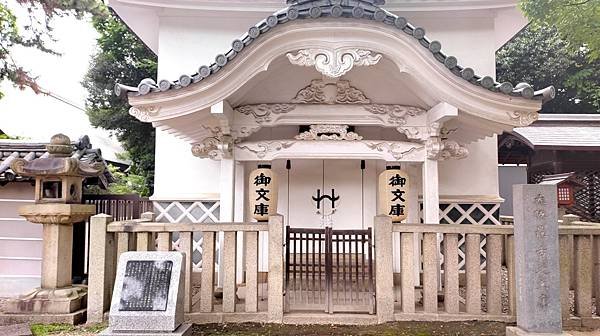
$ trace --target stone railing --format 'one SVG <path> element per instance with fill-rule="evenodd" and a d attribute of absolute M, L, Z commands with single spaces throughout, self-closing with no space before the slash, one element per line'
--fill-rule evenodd
<path fill-rule="evenodd" d="M 243 322 L 282 322 L 283 312 L 283 216 L 271 216 L 268 223 L 170 223 L 154 222 L 154 215 L 146 212 L 140 220 L 112 222 L 112 217 L 101 214 L 92 217 L 90 232 L 91 237 L 88 306 L 88 322 L 101 322 L 110 305 L 117 261 L 120 254 L 127 251 L 166 251 L 177 250 L 185 254 L 184 305 L 186 320 L 196 323 Z M 268 269 L 267 284 L 259 283 L 258 268 L 259 232 L 268 232 Z M 197 280 L 192 269 L 192 256 L 193 250 L 192 235 L 195 231 L 203 234 L 202 247 L 202 269 Z M 216 240 L 222 235 L 221 249 L 223 280 L 222 296 L 215 292 L 215 268 Z M 244 292 L 240 292 L 241 284 L 236 283 L 236 263 L 244 263 Z M 243 234 L 244 247 L 243 260 L 237 260 L 238 233 Z M 178 246 L 173 246 L 172 233 L 179 233 Z"/>
<path fill-rule="evenodd" d="M 185 293 L 184 308 L 187 320 L 197 323 L 240 322 L 283 322 L 284 298 L 283 217 L 272 216 L 268 223 L 157 223 L 149 212 L 141 220 L 113 222 L 109 215 L 92 216 L 88 304 L 88 322 L 101 322 L 110 304 L 118 255 L 124 251 L 177 250 L 186 254 Z M 408 320 L 434 321 L 481 320 L 511 322 L 516 320 L 515 240 L 512 222 L 503 217 L 503 225 L 445 224 L 393 224 L 388 216 L 376 216 L 374 223 L 376 309 L 377 322 Z M 560 274 L 563 323 L 566 326 L 600 327 L 600 320 L 595 301 L 600 297 L 600 223 L 580 222 L 576 216 L 566 215 L 559 222 L 560 268 L 554 271 Z M 203 233 L 201 272 L 193 272 L 190 255 L 194 253 L 192 247 L 192 235 L 195 231 Z M 215 262 L 217 241 L 219 236 L 222 259 L 223 284 L 222 296 L 215 292 Z M 258 254 L 260 250 L 268 251 L 268 274 L 262 282 L 258 269 Z M 401 271 L 394 275 L 393 255 L 400 255 Z M 268 234 L 268 244 L 258 239 L 260 232 Z M 485 267 L 481 269 L 481 253 L 483 249 L 486 258 Z M 178 244 L 173 246 L 172 235 L 179 232 Z M 235 267 L 236 263 L 244 265 L 240 279 L 240 269 Z M 399 243 L 393 243 L 396 235 L 400 236 Z M 461 249 L 458 244 L 463 240 L 465 248 Z M 235 253 L 243 246 L 243 253 Z M 465 266 L 460 268 L 462 259 Z M 243 245 L 239 241 L 243 235 Z"/>
<path fill-rule="evenodd" d="M 379 322 L 399 320 L 436 320 L 440 321 L 463 320 L 485 320 L 511 322 L 515 320 L 515 295 L 514 258 L 508 258 L 508 267 L 502 267 L 503 241 L 509 241 L 509 247 L 514 244 L 513 226 L 455 224 L 438 225 L 428 224 L 393 224 L 388 216 L 377 216 L 375 222 L 377 315 Z M 395 284 L 399 289 L 400 297 L 394 296 L 394 281 L 391 269 L 391 258 L 392 254 L 399 254 L 401 261 L 400 281 Z M 483 237 L 487 238 L 486 249 L 487 264 L 485 272 L 480 269 L 480 245 Z M 422 263 L 422 287 L 415 285 L 415 271 L 419 269 L 414 263 Z M 392 238 L 395 232 L 400 233 L 400 243 L 395 251 L 393 247 Z M 466 239 L 464 257 L 458 246 L 461 235 Z M 416 258 L 414 254 L 419 243 L 421 245 L 422 259 Z M 464 273 L 459 267 L 459 256 L 465 259 Z M 443 241 L 442 251 L 438 251 L 439 241 Z M 441 288 L 443 296 L 439 295 Z"/>
<path fill-rule="evenodd" d="M 600 223 L 581 221 L 578 216 L 568 214 L 559 219 L 560 272 L 561 292 L 561 309 L 563 320 L 563 325 L 567 327 L 585 327 L 596 328 L 600 327 L 600 313 L 598 309 L 600 298 Z M 513 216 L 500 216 L 502 225 L 513 225 L 514 221 Z"/>
<path fill-rule="evenodd" d="M 563 325 L 570 327 L 581 327 L 600 328 L 600 313 L 598 309 L 600 298 L 600 223 L 584 222 L 576 215 L 564 215 L 559 230 L 561 300 L 561 308 L 563 319 Z"/>

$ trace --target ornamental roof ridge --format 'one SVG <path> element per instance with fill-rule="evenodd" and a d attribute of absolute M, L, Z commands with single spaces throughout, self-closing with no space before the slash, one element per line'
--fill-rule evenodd
<path fill-rule="evenodd" d="M 414 26 L 404 18 L 379 7 L 384 4 L 386 0 L 286 0 L 289 6 L 274 13 L 253 26 L 241 37 L 233 41 L 230 50 L 223 54 L 218 54 L 212 64 L 200 66 L 197 72 L 191 75 L 183 74 L 176 81 L 162 80 L 157 83 L 152 79 L 148 78 L 144 79 L 135 87 L 116 83 L 114 89 L 115 94 L 121 96 L 131 91 L 136 95 L 145 95 L 155 92 L 162 92 L 174 89 L 180 89 L 202 81 L 224 67 L 230 62 L 246 47 L 276 26 L 282 24 L 299 19 L 316 19 L 324 17 L 362 19 L 371 20 L 392 26 L 417 40 L 421 46 L 431 52 L 436 60 L 441 63 L 456 76 L 474 85 L 482 87 L 490 91 L 501 93 L 506 95 L 522 97 L 528 99 L 539 99 L 545 102 L 555 98 L 555 88 L 551 86 L 537 91 L 529 84 L 521 83 L 514 85 L 510 82 L 498 83 L 493 77 L 476 75 L 473 69 L 459 65 L 456 57 L 444 54 L 440 41 L 432 41 L 426 37 L 424 28 Z"/>

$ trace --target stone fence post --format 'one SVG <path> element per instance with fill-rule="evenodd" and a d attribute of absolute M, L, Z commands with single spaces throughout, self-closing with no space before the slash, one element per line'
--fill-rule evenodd
<path fill-rule="evenodd" d="M 562 335 L 562 325 L 560 295 L 560 270 L 559 261 L 557 189 L 555 185 L 513 185 L 515 271 L 516 275 L 517 317 L 517 327 L 507 327 L 507 336 L 528 335 Z"/>
<path fill-rule="evenodd" d="M 569 263 L 570 270 L 569 285 L 570 290 L 575 288 L 575 280 L 577 277 L 577 270 L 571 266 L 575 265 L 576 255 L 574 248 L 574 235 L 569 235 L 565 237 L 561 237 L 564 241 L 566 238 L 566 242 L 562 242 L 564 246 L 566 243 L 566 251 L 562 254 L 566 254 L 566 256 L 560 255 L 564 258 L 569 258 L 564 260 Z M 581 217 L 573 214 L 566 214 L 562 216 L 562 225 L 566 226 L 573 225 L 574 222 L 579 222 L 581 219 Z M 567 317 L 571 313 L 569 312 L 562 314 Z M 569 299 L 568 295 L 565 299 Z"/>
<path fill-rule="evenodd" d="M 378 323 L 384 323 L 394 320 L 394 302 L 393 279 L 393 256 L 392 233 L 392 218 L 388 216 L 378 215 L 374 221 L 375 266 L 376 302 L 376 311 Z"/>
<path fill-rule="evenodd" d="M 152 222 L 155 220 L 156 216 L 154 212 L 150 211 L 146 212 L 145 212 L 140 215 L 140 219 L 150 222 Z"/>
<path fill-rule="evenodd" d="M 112 292 L 116 268 L 116 245 L 114 233 L 107 232 L 107 225 L 113 221 L 112 216 L 104 214 L 99 214 L 91 217 L 90 222 L 89 274 L 88 279 L 88 292 L 87 323 L 99 323 L 103 322 L 104 312 L 108 310 L 110 306 Z"/>
<path fill-rule="evenodd" d="M 284 287 L 283 283 L 284 277 L 284 252 L 283 235 L 284 231 L 283 220 L 283 216 L 279 215 L 269 216 L 268 227 L 269 225 L 268 248 L 269 261 L 268 280 L 268 322 L 273 323 L 283 323 L 283 318 L 284 300 L 283 295 Z"/>

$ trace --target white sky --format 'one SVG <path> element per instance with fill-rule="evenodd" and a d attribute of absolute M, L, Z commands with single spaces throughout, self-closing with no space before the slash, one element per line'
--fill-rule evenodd
<path fill-rule="evenodd" d="M 66 134 L 74 140 L 85 134 L 89 135 L 93 146 L 102 149 L 105 158 L 111 159 L 115 151 L 122 151 L 117 141 L 106 130 L 92 128 L 85 112 L 55 99 L 42 94 L 36 95 L 31 89 L 21 90 L 13 86 L 11 82 L 5 81 L 0 84 L 0 89 L 5 95 L 0 101 L 0 129 L 12 136 L 21 136 L 34 141 L 48 141 L 51 136 L 59 132 Z M 31 72 L 34 76 L 38 76 L 38 83 L 44 88 L 82 108 L 84 107 L 86 92 L 81 83 L 87 70 L 90 58 L 95 50 L 96 32 L 88 20 L 78 20 L 71 17 L 55 18 L 54 25 L 54 35 L 58 40 L 52 47 L 62 55 L 54 56 L 33 49 L 17 48 L 13 50 L 13 57 L 18 64 Z M 11 8 L 19 9 L 14 12 L 19 19 L 25 14 L 13 0 L 9 0 Z"/>

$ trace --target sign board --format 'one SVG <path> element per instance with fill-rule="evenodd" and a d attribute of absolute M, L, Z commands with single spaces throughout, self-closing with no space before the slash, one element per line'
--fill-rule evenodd
<path fill-rule="evenodd" d="M 172 272 L 173 262 L 169 260 L 163 261 L 141 260 L 130 260 L 126 263 L 120 302 L 119 311 L 166 311 Z"/>
<path fill-rule="evenodd" d="M 271 166 L 266 164 L 262 164 L 257 167 L 259 168 L 249 173 L 249 183 L 248 187 L 249 193 L 249 210 L 252 215 L 252 217 L 258 221 L 268 221 L 268 217 L 277 214 L 278 185 L 276 174 L 271 170 Z"/>
<path fill-rule="evenodd" d="M 183 320 L 184 273 L 185 255 L 179 252 L 128 252 L 122 253 L 119 259 L 109 316 L 109 331 L 116 334 L 120 332 L 149 332 L 172 332 L 182 326 Z M 103 333 L 107 335 L 113 335 L 110 333 Z"/>
<path fill-rule="evenodd" d="M 409 177 L 407 173 L 399 169 L 399 167 L 391 166 L 380 174 L 378 183 L 379 193 L 379 200 L 378 213 L 382 215 L 387 215 L 391 217 L 393 222 L 400 222 L 404 220 L 408 217 L 408 201 Z"/>

